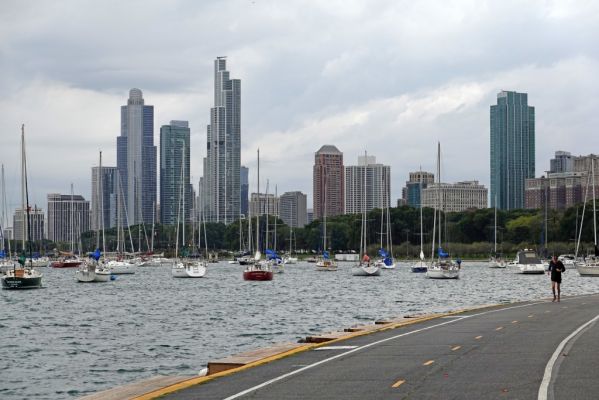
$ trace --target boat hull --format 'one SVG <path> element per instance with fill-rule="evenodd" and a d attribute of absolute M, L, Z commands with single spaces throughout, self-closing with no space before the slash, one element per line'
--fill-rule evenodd
<path fill-rule="evenodd" d="M 586 265 L 578 265 L 576 268 L 580 276 L 599 276 L 599 265 L 588 266 Z"/>
<path fill-rule="evenodd" d="M 546 270 L 544 264 L 513 264 L 509 267 L 513 270 L 512 271 L 518 274 L 534 275 L 538 275 L 545 274 Z"/>
<path fill-rule="evenodd" d="M 80 266 L 81 265 L 81 261 L 55 261 L 49 264 L 53 268 L 75 268 Z"/>
<path fill-rule="evenodd" d="M 459 279 L 459 270 L 446 270 L 430 268 L 428 270 L 427 268 L 426 276 L 431 279 Z"/>
<path fill-rule="evenodd" d="M 427 268 L 428 270 L 426 263 L 423 261 L 419 261 L 419 262 L 411 266 L 411 272 L 416 273 L 423 273 L 427 272 Z"/>
<path fill-rule="evenodd" d="M 252 270 L 250 271 L 245 271 L 243 272 L 243 276 L 244 280 L 249 281 L 269 281 L 273 279 L 273 272 L 271 271 L 259 270 Z"/>
<path fill-rule="evenodd" d="M 338 267 L 337 263 L 331 260 L 321 260 L 317 262 L 316 263 L 316 270 L 319 271 L 337 271 Z"/>
<path fill-rule="evenodd" d="M 20 277 L 18 272 L 15 277 L 15 273 L 10 272 L 6 275 L 2 276 L 1 280 L 3 289 L 14 290 L 37 289 L 42 287 L 42 276 L 44 275 L 35 272 L 25 273 Z"/>
<path fill-rule="evenodd" d="M 173 278 L 201 278 L 205 276 L 206 272 L 206 266 L 202 264 L 198 263 L 184 266 L 179 263 L 178 265 L 172 267 L 171 271 Z"/>
<path fill-rule="evenodd" d="M 380 276 L 381 272 L 381 269 L 376 265 L 373 264 L 369 265 L 360 265 L 353 267 L 352 271 L 352 275 L 355 276 Z"/>

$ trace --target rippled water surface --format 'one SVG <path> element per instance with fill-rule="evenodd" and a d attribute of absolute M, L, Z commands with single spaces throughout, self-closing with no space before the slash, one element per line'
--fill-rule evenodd
<path fill-rule="evenodd" d="M 551 294 L 548 276 L 524 276 L 474 263 L 464 265 L 460 280 L 431 280 L 409 271 L 406 265 L 384 271 L 380 277 L 352 277 L 349 264 L 342 264 L 338 272 L 318 272 L 309 264 L 288 265 L 285 274 L 277 275 L 272 282 L 246 282 L 242 280 L 242 266 L 222 263 L 211 265 L 205 279 L 172 279 L 169 268 L 142 268 L 134 275 L 119 276 L 116 281 L 93 284 L 79 284 L 74 279 L 75 271 L 43 268 L 45 288 L 38 291 L 0 291 L 0 399 L 69 399 L 155 375 L 194 375 L 204 368 L 209 360 L 278 342 L 295 341 L 308 335 L 404 314 L 445 311 L 465 307 L 546 297 Z M 599 293 L 599 279 L 581 278 L 576 271 L 567 271 L 562 283 L 564 295 Z"/>

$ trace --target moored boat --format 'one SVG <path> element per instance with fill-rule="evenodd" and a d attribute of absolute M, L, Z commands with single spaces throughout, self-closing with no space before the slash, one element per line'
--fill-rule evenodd
<path fill-rule="evenodd" d="M 538 257 L 534 251 L 529 249 L 523 249 L 525 250 L 518 251 L 514 262 L 509 264 L 509 268 L 514 272 L 521 274 L 544 274 L 546 269 L 544 264 Z"/>

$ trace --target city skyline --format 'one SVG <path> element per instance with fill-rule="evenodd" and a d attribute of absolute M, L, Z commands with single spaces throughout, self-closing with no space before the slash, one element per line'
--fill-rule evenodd
<path fill-rule="evenodd" d="M 452 169 L 448 169 L 447 182 L 475 179 L 490 188 L 487 157 L 464 157 L 474 153 L 486 154 L 489 145 L 488 106 L 501 89 L 527 93 L 537 112 L 536 171 L 543 171 L 543 164 L 558 148 L 582 155 L 599 147 L 599 138 L 590 134 L 599 121 L 594 112 L 599 103 L 594 95 L 599 87 L 599 56 L 593 39 L 599 32 L 599 10 L 596 4 L 457 4 L 380 2 L 373 14 L 366 3 L 352 2 L 342 9 L 331 5 L 290 3 L 274 8 L 264 4 L 243 5 L 241 13 L 230 14 L 240 5 L 226 1 L 219 7 L 182 2 L 168 10 L 151 3 L 134 13 L 130 5 L 119 5 L 109 13 L 105 7 L 64 2 L 67 14 L 52 12 L 54 5 L 7 3 L 0 18 L 5 33 L 0 56 L 4 73 L 0 81 L 5 96 L 0 103 L 0 130 L 4 133 L 0 156 L 7 169 L 7 187 L 18 186 L 18 128 L 25 122 L 28 147 L 32 202 L 42 206 L 48 193 L 67 192 L 72 182 L 79 192 L 90 198 L 89 168 L 95 166 L 98 150 L 104 151 L 104 165 L 117 165 L 113 141 L 120 129 L 117 110 L 130 87 L 139 87 L 155 110 L 155 127 L 174 119 L 191 121 L 191 181 L 197 183 L 202 173 L 201 159 L 205 156 L 207 111 L 212 105 L 212 62 L 217 55 L 227 55 L 235 70 L 235 77 L 244 81 L 241 162 L 250 168 L 250 187 L 255 187 L 255 148 L 262 148 L 261 175 L 279 185 L 280 191 L 302 190 L 312 202 L 311 157 L 314 149 L 326 143 L 336 144 L 350 160 L 367 150 L 393 169 L 392 203 L 401 196 L 401 188 L 409 171 L 434 169 L 434 143 L 440 139 Z M 155 30 L 136 31 L 127 19 L 115 15 L 129 15 Z M 19 193 L 8 191 L 9 209 L 20 207 Z M 373 63 L 384 68 L 384 79 L 372 70 Z M 527 41 L 516 40 L 518 30 L 527 30 Z M 299 15 L 309 15 L 302 24 L 291 24 Z M 163 29 L 169 22 L 180 29 L 171 31 Z M 143 50 L 137 45 L 142 41 L 147 44 Z M 155 144 L 160 133 L 154 128 Z"/>

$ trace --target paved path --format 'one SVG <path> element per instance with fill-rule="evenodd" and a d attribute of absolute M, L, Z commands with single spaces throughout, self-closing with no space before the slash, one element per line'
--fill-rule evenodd
<path fill-rule="evenodd" d="M 599 295 L 561 299 L 560 303 L 542 301 L 509 305 L 449 316 L 346 340 L 333 345 L 311 350 L 184 389 L 160 398 L 172 400 L 205 399 L 424 399 L 599 399 L 599 327 L 595 323 L 599 318 Z"/>

